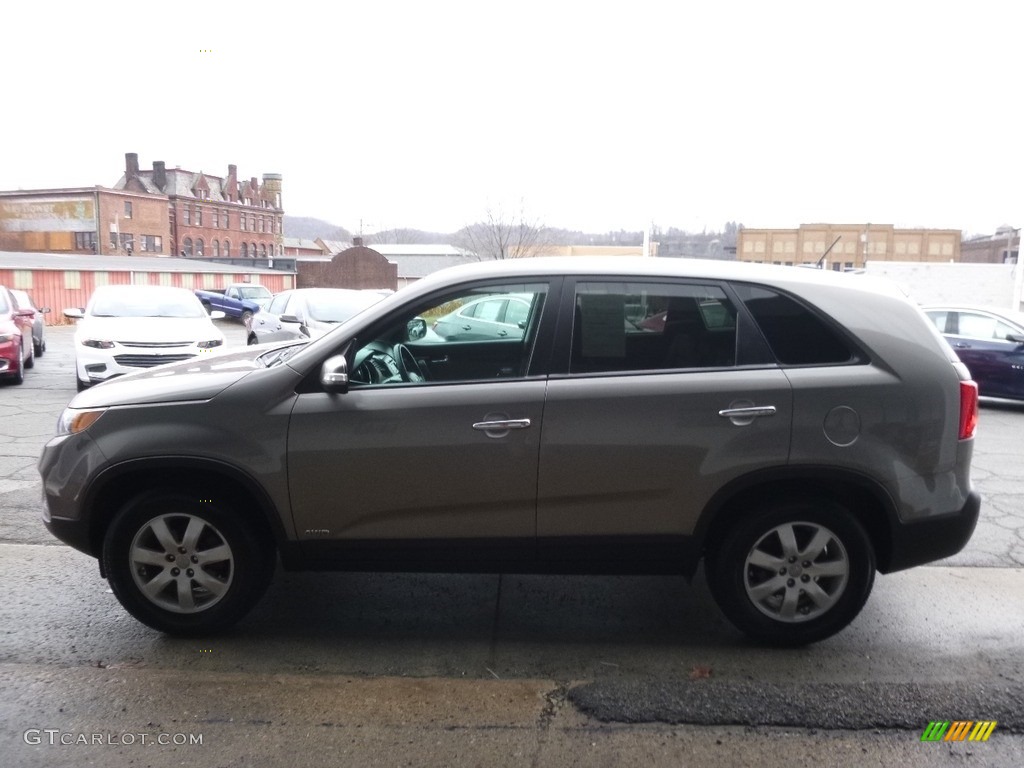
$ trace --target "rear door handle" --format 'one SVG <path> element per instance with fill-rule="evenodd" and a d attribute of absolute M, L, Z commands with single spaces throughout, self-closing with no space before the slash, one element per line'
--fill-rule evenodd
<path fill-rule="evenodd" d="M 728 418 L 734 418 L 770 416 L 775 415 L 777 411 L 776 406 L 753 406 L 751 407 L 744 407 L 723 409 L 718 412 L 720 416 Z"/>
<path fill-rule="evenodd" d="M 500 420 L 477 422 L 472 425 L 473 429 L 486 432 L 506 432 L 513 429 L 524 429 L 531 426 L 531 419 L 520 419 Z"/>
<path fill-rule="evenodd" d="M 772 416 L 776 414 L 777 410 L 775 406 L 742 406 L 723 409 L 718 412 L 719 416 L 727 418 L 736 426 L 747 426 L 753 423 L 755 419 L 762 417 Z"/>

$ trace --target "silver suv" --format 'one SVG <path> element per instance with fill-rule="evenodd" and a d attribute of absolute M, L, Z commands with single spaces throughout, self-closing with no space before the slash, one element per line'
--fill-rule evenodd
<path fill-rule="evenodd" d="M 657 259 L 525 259 L 446 269 L 384 299 L 314 342 L 249 347 L 127 375 L 80 394 L 68 406 L 38 465 L 45 485 L 45 523 L 55 536 L 96 558 L 124 608 L 145 624 L 173 634 L 217 631 L 239 620 L 261 597 L 279 558 L 285 569 L 583 573 L 681 573 L 691 577 L 702 560 L 712 592 L 725 615 L 744 633 L 769 644 L 803 644 L 828 637 L 850 623 L 866 603 L 876 570 L 890 573 L 959 552 L 973 532 L 980 505 L 969 478 L 978 389 L 931 322 L 891 285 L 865 276 L 736 263 Z M 506 295 L 529 302 L 520 335 L 454 341 L 432 331 L 433 323 L 480 298 Z"/>

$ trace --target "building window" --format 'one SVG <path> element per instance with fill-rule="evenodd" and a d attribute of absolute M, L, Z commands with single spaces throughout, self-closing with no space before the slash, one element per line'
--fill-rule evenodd
<path fill-rule="evenodd" d="M 187 206 L 183 208 L 183 216 L 185 225 L 191 225 L 191 209 Z"/>
<path fill-rule="evenodd" d="M 261 258 L 267 258 L 267 250 L 266 245 L 264 242 L 260 247 L 260 254 Z"/>
<path fill-rule="evenodd" d="M 134 234 L 130 233 L 120 233 L 120 247 L 130 255 L 134 250 L 135 246 L 134 239 Z"/>
<path fill-rule="evenodd" d="M 97 238 L 97 232 L 75 232 L 75 250 L 84 250 L 96 252 Z"/>
<path fill-rule="evenodd" d="M 264 219 L 262 216 L 258 217 L 257 226 L 260 233 L 264 233 Z"/>
<path fill-rule="evenodd" d="M 248 218 L 248 222 L 249 230 L 254 232 L 256 231 L 255 222 L 255 216 L 251 215 Z"/>
<path fill-rule="evenodd" d="M 162 249 L 162 236 L 142 235 L 140 236 L 141 246 L 141 251 L 146 252 L 159 253 Z"/>
<path fill-rule="evenodd" d="M 186 237 L 183 242 L 182 256 L 189 257 L 193 256 L 193 243 L 191 237 Z"/>
<path fill-rule="evenodd" d="M 195 250 L 196 256 L 200 258 L 204 257 L 204 242 L 202 238 L 196 239 Z"/>
<path fill-rule="evenodd" d="M 128 219 L 132 219 L 132 211 L 133 207 L 131 201 L 124 201 L 124 218 Z"/>
<path fill-rule="evenodd" d="M 247 245 L 244 241 L 240 247 L 240 258 L 247 258 L 248 254 L 247 249 Z"/>
<path fill-rule="evenodd" d="M 215 259 L 220 257 L 220 248 L 219 241 L 215 239 L 212 243 L 212 255 Z"/>
<path fill-rule="evenodd" d="M 251 247 L 250 254 L 252 258 L 256 258 L 257 256 L 257 245 L 255 242 L 251 243 Z"/>
<path fill-rule="evenodd" d="M 219 228 L 219 210 L 215 208 L 211 211 L 212 219 L 212 228 Z"/>
<path fill-rule="evenodd" d="M 244 213 L 240 215 L 240 228 L 242 231 L 246 231 L 246 218 L 244 214 Z"/>
<path fill-rule="evenodd" d="M 197 206 L 195 213 L 195 226 L 202 226 L 202 208 Z"/>
<path fill-rule="evenodd" d="M 230 247 L 230 241 L 225 239 L 224 244 L 224 248 L 223 253 L 225 258 L 231 258 Z"/>

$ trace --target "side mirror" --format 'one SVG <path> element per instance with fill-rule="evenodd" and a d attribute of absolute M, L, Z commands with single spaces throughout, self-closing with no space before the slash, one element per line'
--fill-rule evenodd
<path fill-rule="evenodd" d="M 301 323 L 300 319 L 294 314 L 283 314 L 279 316 L 279 321 L 283 323 L 297 324 Z"/>
<path fill-rule="evenodd" d="M 343 394 L 348 391 L 349 379 L 347 368 L 347 361 L 344 355 L 335 355 L 325 360 L 321 368 L 320 382 L 325 391 Z"/>
<path fill-rule="evenodd" d="M 68 308 L 63 311 L 64 316 L 68 318 L 75 319 L 80 319 L 84 317 L 84 308 Z"/>
<path fill-rule="evenodd" d="M 419 340 L 425 337 L 427 329 L 426 320 L 420 317 L 408 321 L 407 326 L 406 341 L 414 341 Z"/>

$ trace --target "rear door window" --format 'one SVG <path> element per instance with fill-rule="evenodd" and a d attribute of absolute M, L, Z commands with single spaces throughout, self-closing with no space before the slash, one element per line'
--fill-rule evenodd
<path fill-rule="evenodd" d="M 736 310 L 719 286 L 678 283 L 610 282 L 580 282 L 576 289 L 571 350 L 570 373 L 584 373 L 728 367 L 736 364 Z"/>

